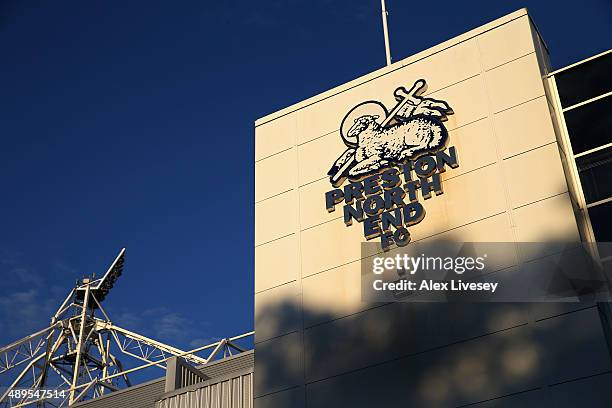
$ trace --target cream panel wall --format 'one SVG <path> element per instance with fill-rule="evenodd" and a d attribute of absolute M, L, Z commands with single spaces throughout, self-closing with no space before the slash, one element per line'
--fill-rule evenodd
<path fill-rule="evenodd" d="M 540 74 L 537 58 L 534 53 L 532 53 L 503 65 L 485 73 L 486 82 L 489 90 L 489 96 L 491 100 L 491 109 L 496 113 L 530 100 L 545 95 L 544 88 Z"/>
<path fill-rule="evenodd" d="M 495 115 L 495 131 L 500 142 L 500 147 L 503 158 L 507 158 L 549 143 L 555 142 L 556 138 L 553 125 L 550 121 L 542 120 L 542 118 L 550 115 L 545 96 L 526 102 L 511 109 L 503 111 Z"/>
<path fill-rule="evenodd" d="M 561 194 L 568 191 L 558 149 L 556 143 L 552 143 L 513 157 L 504 161 L 504 173 L 508 187 L 512 207 L 515 208 L 556 195 Z"/>
<path fill-rule="evenodd" d="M 361 299 L 361 286 L 353 284 L 360 280 L 361 266 L 359 260 L 342 266 L 308 276 L 303 279 L 303 308 L 314 312 L 305 315 L 304 327 L 308 327 L 360 312 L 380 305 L 364 303 Z M 455 241 L 512 242 L 513 234 L 507 214 L 503 213 L 424 239 L 422 242 L 448 241 Z M 519 255 L 515 252 L 491 254 L 491 259 L 495 259 L 495 264 L 489 263 L 490 270 L 500 270 L 517 264 Z M 393 256 L 393 250 L 388 255 Z M 422 241 L 414 241 L 415 244 Z"/>
<path fill-rule="evenodd" d="M 308 327 L 367 309 L 372 306 L 361 301 L 361 287 L 353 284 L 361 278 L 361 264 L 359 260 L 324 272 L 305 277 L 303 281 L 303 297 L 304 307 L 315 312 L 305 316 L 304 326 Z"/>
<path fill-rule="evenodd" d="M 441 197 L 445 201 L 448 217 L 448 224 L 446 229 L 452 229 L 499 213 L 505 210 L 504 192 L 502 186 L 502 179 L 497 166 L 493 165 L 449 180 L 445 183 L 445 194 Z M 486 191 L 486 195 L 481 193 Z"/>
<path fill-rule="evenodd" d="M 488 113 L 487 104 L 487 99 L 484 81 L 480 75 L 465 80 L 452 86 L 443 89 L 430 94 L 431 97 L 447 101 L 454 110 L 455 114 L 448 117 L 448 120 L 446 125 L 449 131 L 474 122 L 486 117 Z"/>
<path fill-rule="evenodd" d="M 443 240 L 473 242 L 512 242 L 513 238 L 512 225 L 511 227 L 507 213 L 501 213 L 461 227 L 447 231 L 437 236 L 430 237 L 431 240 L 438 239 Z"/>
<path fill-rule="evenodd" d="M 326 222 L 344 217 L 341 207 L 331 212 L 327 211 L 324 204 L 321 199 L 330 188 L 329 177 L 324 178 L 304 186 L 301 186 L 299 190 L 300 210 L 300 225 L 302 230 L 308 229 Z"/>
<path fill-rule="evenodd" d="M 299 131 L 297 135 L 297 143 L 301 144 L 335 131 L 339 129 L 340 120 L 344 114 L 354 106 L 354 100 L 368 100 L 376 93 L 369 82 L 365 84 L 355 87 L 314 104 L 306 107 L 296 112 L 297 120 Z"/>
<path fill-rule="evenodd" d="M 337 158 L 338 152 L 346 148 L 340 136 L 339 131 L 335 131 L 328 134 L 304 143 L 298 146 L 298 159 L 300 164 L 299 173 L 299 185 L 301 186 L 325 178 L 328 171 L 332 164 Z"/>
<path fill-rule="evenodd" d="M 534 52 L 534 46 L 531 34 L 531 25 L 528 18 L 520 18 L 509 23 L 501 25 L 495 29 L 477 37 L 480 53 L 480 58 L 482 65 L 485 70 L 489 70 L 521 57 Z"/>
<path fill-rule="evenodd" d="M 299 332 L 293 332 L 286 335 L 264 340 L 262 341 L 258 340 L 256 353 L 257 351 L 258 355 L 255 359 L 254 376 L 254 385 L 255 405 L 260 406 L 257 397 L 265 396 L 269 396 L 274 393 L 280 393 L 300 385 L 303 381 L 303 365 L 304 361 L 303 354 L 302 334 Z M 284 405 L 274 405 L 277 407 L 287 407 Z"/>
<path fill-rule="evenodd" d="M 333 220 L 318 226 L 301 232 L 302 268 L 302 276 L 304 277 L 351 262 L 361 259 L 362 255 L 361 248 L 361 242 L 363 242 L 363 231 L 360 225 L 356 225 L 351 227 L 346 227 L 341 220 Z M 369 253 L 362 254 L 366 256 L 382 251 L 381 247 L 376 244 L 376 249 Z"/>
<path fill-rule="evenodd" d="M 491 131 L 491 124 L 488 118 L 485 118 L 455 129 L 449 131 L 450 139 L 450 145 L 455 146 L 457 149 L 460 167 L 442 174 L 443 180 L 461 175 L 465 173 L 470 172 L 493 163 L 497 160 L 497 147 L 496 140 Z"/>
<path fill-rule="evenodd" d="M 394 104 L 393 91 L 399 86 L 410 87 L 416 79 L 425 78 L 429 86 L 425 95 L 447 101 L 456 113 L 445 122 L 450 135 L 449 145 L 456 146 L 460 167 L 442 174 L 444 193 L 422 202 L 427 212 L 424 221 L 410 228 L 413 243 L 446 240 L 465 242 L 516 242 L 515 246 L 500 257 L 498 267 L 510 276 L 514 265 L 533 259 L 534 254 L 521 252 L 520 242 L 551 240 L 576 240 L 578 235 L 542 79 L 542 44 L 534 42 L 534 28 L 524 9 L 419 54 L 261 119 L 256 126 L 255 282 L 256 370 L 256 406 L 283 406 L 270 401 L 291 399 L 291 406 L 307 405 L 305 395 L 320 395 L 317 386 L 308 382 L 316 378 L 324 389 L 326 381 L 344 381 L 356 367 L 363 368 L 365 363 L 345 349 L 343 356 L 332 355 L 339 346 L 335 341 L 365 328 L 353 322 L 365 321 L 371 338 L 360 339 L 375 351 L 366 364 L 379 364 L 386 355 L 380 351 L 396 340 L 386 338 L 394 331 L 383 328 L 385 312 L 381 306 L 361 302 L 360 279 L 360 259 L 383 251 L 377 244 L 362 253 L 363 225 L 344 226 L 341 206 L 329 214 L 324 207 L 324 193 L 332 189 L 326 171 L 345 148 L 338 131 L 342 118 L 352 107 L 367 100 L 377 100 L 392 108 Z M 484 327 L 474 327 L 465 322 L 475 308 L 453 306 L 450 318 L 442 311 L 434 323 L 405 312 L 411 320 L 404 339 L 421 344 L 426 341 L 413 334 L 421 330 L 433 330 L 431 339 L 440 347 L 486 334 L 493 326 L 497 329 L 527 324 L 526 311 L 502 319 L 483 314 Z M 534 384 L 528 380 L 510 388 L 500 385 L 488 398 L 525 389 Z M 424 384 L 423 372 L 409 372 L 414 384 Z M 350 341 L 342 346 L 353 350 L 362 346 Z M 483 343 L 496 343 L 483 335 Z"/>
<path fill-rule="evenodd" d="M 297 181 L 297 154 L 296 149 L 292 148 L 255 163 L 255 201 L 257 202 L 288 191 L 294 189 Z"/>
<path fill-rule="evenodd" d="M 546 199 L 518 209 L 514 211 L 514 219 L 516 224 L 519 242 L 531 242 L 562 241 L 576 242 L 580 240 L 568 192 L 560 195 L 551 197 Z M 553 218 L 551 214 L 557 215 Z"/>
<path fill-rule="evenodd" d="M 255 323 L 257 328 L 256 337 L 256 341 L 259 342 L 291 333 L 299 330 L 302 324 L 301 315 L 301 283 L 294 281 L 283 285 L 255 294 L 255 309 L 260 312 L 255 315 Z"/>
<path fill-rule="evenodd" d="M 410 229 L 412 240 L 418 240 L 437 235 L 449 230 L 498 214 L 505 211 L 504 195 L 500 178 L 495 166 L 491 165 L 469 173 L 446 180 L 443 186 L 444 194 L 440 196 L 436 196 L 422 202 L 426 212 L 425 220 Z M 490 194 L 483 195 L 480 191 L 489 191 Z"/>
<path fill-rule="evenodd" d="M 255 246 L 292 234 L 296 232 L 298 221 L 297 192 L 294 190 L 270 198 L 255 204 L 256 219 L 255 220 Z"/>
<path fill-rule="evenodd" d="M 298 278 L 299 262 L 299 254 L 297 237 L 295 234 L 266 243 L 255 248 L 255 267 L 258 272 L 255 276 L 255 293 L 260 292 L 289 282 L 294 281 Z"/>
<path fill-rule="evenodd" d="M 265 124 L 256 127 L 255 160 L 259 160 L 288 149 L 294 146 L 297 128 L 296 125 L 297 123 L 295 115 L 289 115 L 278 118 L 273 122 Z"/>

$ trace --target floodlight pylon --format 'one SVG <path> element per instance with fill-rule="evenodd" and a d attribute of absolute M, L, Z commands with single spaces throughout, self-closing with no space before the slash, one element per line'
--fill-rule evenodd
<path fill-rule="evenodd" d="M 165 369 L 167 361 L 175 355 L 195 365 L 204 365 L 216 357 L 223 348 L 223 356 L 244 350 L 232 342 L 246 335 L 222 340 L 214 344 L 189 351 L 179 349 L 115 325 L 102 306 L 103 301 L 122 273 L 125 257 L 125 248 L 123 248 L 102 277 L 98 279 L 91 277 L 81 279 L 70 292 L 51 319 L 50 326 L 0 348 L 0 374 L 13 370 L 22 369 L 5 390 L 0 389 L 0 407 L 13 408 L 29 406 L 48 407 L 65 407 L 81 401 L 99 397 L 109 392 L 131 386 L 129 374 L 137 370 L 153 366 Z M 145 362 L 142 366 L 128 369 L 120 362 L 119 354 Z M 208 356 L 202 358 L 194 353 L 208 351 Z"/>

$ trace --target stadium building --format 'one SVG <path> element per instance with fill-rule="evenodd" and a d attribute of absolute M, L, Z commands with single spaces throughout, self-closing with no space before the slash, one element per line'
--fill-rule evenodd
<path fill-rule="evenodd" d="M 399 172 L 406 200 L 412 202 L 405 166 L 385 176 L 365 177 L 400 156 L 430 149 L 446 137 L 446 155 L 454 146 L 458 166 L 448 166 L 418 192 L 425 215 L 408 227 L 410 244 L 449 242 L 504 243 L 506 250 L 502 274 L 529 267 L 532 273 L 521 277 L 525 290 L 548 272 L 552 242 L 612 241 L 612 136 L 611 129 L 612 53 L 608 51 L 554 72 L 549 65 L 549 50 L 526 9 L 522 9 L 450 40 L 258 120 L 255 129 L 255 357 L 254 394 L 256 407 L 369 407 L 612 406 L 609 317 L 608 305 L 583 298 L 575 302 L 462 303 L 364 302 L 361 285 L 363 259 L 384 252 L 385 239 L 406 241 L 407 235 L 387 233 L 379 207 L 389 208 L 380 188 L 386 182 L 395 189 Z M 446 119 L 418 137 L 407 128 L 402 140 L 381 145 L 379 140 L 394 140 L 400 130 L 418 116 Z M 360 219 L 359 204 L 371 218 Z M 369 246 L 362 246 L 365 236 L 374 237 Z M 395 114 L 401 118 L 394 126 L 388 120 Z"/>

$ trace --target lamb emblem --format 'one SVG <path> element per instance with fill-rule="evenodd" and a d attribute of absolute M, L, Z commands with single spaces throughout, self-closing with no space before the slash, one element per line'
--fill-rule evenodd
<path fill-rule="evenodd" d="M 364 102 L 351 109 L 343 119 L 340 130 L 342 139 L 348 147 L 334 163 L 328 173 L 331 182 L 334 187 L 341 185 L 345 178 L 359 179 L 382 168 L 401 163 L 427 153 L 435 152 L 444 148 L 448 137 L 448 133 L 443 123 L 454 112 L 446 102 L 420 96 L 426 91 L 427 85 L 425 80 L 419 78 L 408 91 L 403 87 L 397 88 L 394 93 L 397 104 L 389 114 L 382 103 L 375 101 Z"/>

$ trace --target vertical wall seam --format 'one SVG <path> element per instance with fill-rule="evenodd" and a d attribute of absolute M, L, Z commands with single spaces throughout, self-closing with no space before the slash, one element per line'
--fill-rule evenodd
<path fill-rule="evenodd" d="M 495 114 L 492 108 L 492 100 L 487 82 L 486 73 L 487 72 L 483 64 L 482 57 L 483 57 L 479 39 L 479 35 L 475 39 L 479 57 L 479 63 L 481 70 L 481 78 L 487 100 L 487 117 L 490 123 L 489 124 L 495 144 L 496 163 L 498 167 L 504 192 L 504 197 L 506 204 L 506 213 L 509 219 L 512 236 L 514 241 L 515 253 L 515 262 L 519 267 L 521 262 L 520 251 L 518 243 L 519 239 L 518 238 L 517 226 L 514 217 L 508 184 L 503 162 L 503 155 L 501 151 L 500 141 L 496 131 L 495 122 Z"/>
<path fill-rule="evenodd" d="M 299 182 L 300 178 L 300 170 L 299 147 L 298 132 L 300 121 L 300 114 L 297 114 L 295 122 L 294 143 L 296 165 L 295 182 L 294 186 L 296 193 L 296 218 L 296 240 L 298 260 L 298 282 L 300 315 L 300 331 L 302 376 L 302 384 L 299 385 L 303 388 L 304 407 L 306 405 L 306 356 L 304 332 L 304 305 L 303 282 L 302 259 L 301 232 L 301 211 L 300 188 Z"/>

